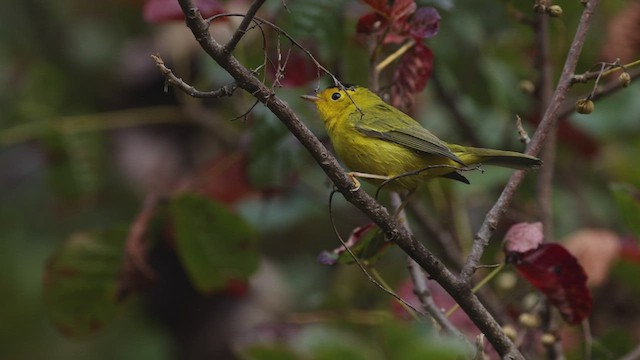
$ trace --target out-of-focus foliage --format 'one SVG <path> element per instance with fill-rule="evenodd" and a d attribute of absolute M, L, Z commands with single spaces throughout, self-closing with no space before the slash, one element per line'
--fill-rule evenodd
<path fill-rule="evenodd" d="M 468 354 L 457 345 L 434 337 L 433 330 L 410 325 L 390 307 L 391 298 L 369 283 L 356 266 L 319 264 L 316 259 L 320 251 L 339 247 L 326 210 L 331 187 L 322 171 L 282 124 L 259 103 L 245 118 L 255 99 L 241 91 L 221 99 L 195 100 L 166 86 L 148 55 L 159 53 L 176 74 L 200 89 L 215 89 L 231 79 L 200 50 L 182 21 L 147 23 L 143 17 L 151 2 L 113 0 L 97 2 L 31 0 L 11 3 L 0 15 L 0 226 L 3 231 L 0 246 L 0 358 L 27 359 L 315 358 L 438 358 Z M 590 319 L 598 357 L 609 358 L 622 355 L 640 341 L 638 266 L 637 190 L 640 186 L 640 169 L 635 165 L 640 148 L 640 87 L 636 79 L 625 90 L 596 101 L 593 113 L 561 119 L 553 187 L 554 233 L 584 249 L 598 243 L 571 235 L 590 226 L 607 229 L 611 241 L 620 243 L 602 280 L 591 288 L 595 304 Z M 531 135 L 541 116 L 527 82 L 536 85 L 534 31 L 516 15 L 533 16 L 530 2 L 416 1 L 416 8 L 435 7 L 440 15 L 437 35 L 420 42 L 433 52 L 432 77 L 415 99 L 412 115 L 441 138 L 449 142 L 522 150 L 515 129 L 515 115 L 519 113 Z M 318 1 L 268 1 L 258 15 L 280 25 L 341 80 L 369 86 L 371 38 L 357 31 L 358 20 L 373 10 L 362 1 L 322 0 Z M 326 137 L 316 113 L 298 97 L 330 84 L 309 67 L 310 61 L 284 37 L 268 29 L 251 28 L 233 55 L 271 82 L 282 64 L 280 83 L 288 88 L 275 89 L 324 142 Z M 472 185 L 435 181 L 415 196 L 463 251 L 512 171 L 487 167 L 486 173 L 467 173 Z M 640 50 L 619 26 L 638 13 L 623 0 L 602 1 L 577 69 L 585 72 L 600 60 L 624 55 L 629 62 L 640 57 Z M 155 277 L 147 280 L 124 272 L 117 264 L 130 256 L 124 245 L 149 193 L 162 199 L 138 238 Z M 499 240 L 511 223 L 537 221 L 535 173 L 531 173 L 515 199 L 484 259 L 491 264 L 501 254 Z M 563 3 L 564 16 L 550 20 L 551 60 L 556 80 L 583 6 L 576 1 Z M 394 289 L 407 279 L 404 256 L 395 247 L 388 248 L 374 266 Z M 343 238 L 369 221 L 337 196 L 332 215 Z M 534 291 L 520 281 L 515 289 L 497 289 L 502 298 L 516 298 L 505 305 L 511 314 L 529 310 L 524 293 Z M 581 359 L 581 335 L 565 326 L 560 331 L 570 359 Z M 212 35 L 224 42 L 241 20 L 233 18 L 214 22 Z M 244 14 L 250 1 L 213 1 L 212 9 Z M 380 73 L 380 89 L 388 94 L 399 64 L 394 62 Z M 426 230 L 415 226 L 416 236 L 440 256 L 444 253 Z M 593 84 L 574 86 L 570 99 L 584 98 Z M 124 299 L 114 299 L 114 291 L 124 278 L 130 287 Z M 81 336 L 101 330 L 80 340 L 64 337 L 55 325 Z M 388 44 L 377 57 L 381 60 L 401 45 Z"/>

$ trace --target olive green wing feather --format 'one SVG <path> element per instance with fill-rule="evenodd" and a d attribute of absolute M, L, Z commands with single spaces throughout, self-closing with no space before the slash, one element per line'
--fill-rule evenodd
<path fill-rule="evenodd" d="M 412 150 L 423 153 L 440 156 L 450 159 L 462 165 L 466 165 L 447 146 L 447 145 L 409 116 L 390 106 L 381 104 L 374 106 L 372 110 L 364 109 L 364 114 L 355 111 L 351 116 L 357 130 L 365 135 L 389 141 L 406 147 Z"/>

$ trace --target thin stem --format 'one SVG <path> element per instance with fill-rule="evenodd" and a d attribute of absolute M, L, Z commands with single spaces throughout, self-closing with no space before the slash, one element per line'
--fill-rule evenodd
<path fill-rule="evenodd" d="M 184 123 L 184 114 L 182 110 L 174 106 L 160 106 L 156 107 L 131 109 L 85 115 L 67 116 L 19 125 L 0 131 L 0 147 L 9 146 L 36 139 L 52 131 L 62 134 L 76 134 L 85 132 L 100 131 L 153 124 L 168 123 Z"/>
<path fill-rule="evenodd" d="M 591 94 L 591 100 L 596 100 L 612 94 L 621 90 L 625 88 L 621 82 L 617 81 L 612 81 L 601 87 Z M 571 102 L 567 102 L 559 111 L 558 119 L 563 119 L 575 112 L 575 101 Z M 636 79 L 640 79 L 640 69 L 636 69 L 629 72 L 630 78 L 632 81 Z M 585 98 L 589 95 L 583 95 L 578 98 Z"/>
<path fill-rule="evenodd" d="M 623 70 L 627 71 L 627 69 L 640 65 L 640 59 L 630 63 L 622 65 L 618 63 L 602 63 L 600 66 L 611 67 L 607 70 L 602 69 L 598 71 L 589 71 L 582 74 L 572 75 L 572 83 L 585 83 L 590 80 L 595 79 L 601 76 L 608 76 L 618 71 Z"/>
<path fill-rule="evenodd" d="M 553 185 L 557 132 L 557 122 L 555 122 L 546 141 L 541 157 L 544 163 L 540 171 L 537 184 L 538 194 L 538 209 L 544 228 L 544 233 L 545 241 L 549 242 L 553 241 L 553 218 L 552 207 Z M 536 67 L 540 71 L 537 89 L 537 107 L 541 112 L 548 107 L 553 92 L 552 75 L 552 69 L 549 52 L 549 16 L 543 13 L 537 14 L 535 26 L 536 34 L 536 46 L 537 50 Z"/>
<path fill-rule="evenodd" d="M 405 44 L 393 53 L 386 57 L 386 58 L 376 65 L 375 72 L 378 74 L 385 68 L 400 57 L 409 50 L 415 45 L 415 41 L 411 40 Z"/>
<path fill-rule="evenodd" d="M 249 25 L 259 9 L 264 3 L 267 0 L 255 0 L 245 15 L 241 23 L 237 29 L 232 36 L 228 43 L 224 46 L 223 51 L 229 55 L 235 48 L 243 36 L 244 36 Z"/>
<path fill-rule="evenodd" d="M 504 267 L 505 265 L 504 263 L 495 267 L 493 271 L 486 276 L 479 282 L 473 287 L 472 292 L 475 293 L 482 289 L 484 285 L 494 278 Z M 451 316 L 459 307 L 459 304 L 456 304 L 450 308 L 445 314 L 447 318 Z"/>
<path fill-rule="evenodd" d="M 427 278 L 421 267 L 411 258 L 407 256 L 407 266 L 414 290 L 415 294 L 420 301 L 423 308 L 432 318 L 445 332 L 463 339 L 465 338 L 460 332 L 447 318 L 433 300 L 431 293 L 427 285 Z M 404 209 L 401 209 L 397 215 L 398 222 L 404 226 L 408 233 L 412 234 Z M 398 193 L 392 192 L 390 195 L 391 203 L 394 208 L 400 208 L 403 202 Z"/>
<path fill-rule="evenodd" d="M 201 91 L 188 84 L 176 76 L 174 74 L 165 64 L 161 57 L 157 55 L 151 55 L 151 57 L 160 71 L 165 77 L 167 83 L 178 88 L 192 97 L 201 98 L 218 98 L 226 96 L 231 96 L 237 88 L 237 84 L 235 82 L 224 86 L 219 89 L 211 91 Z"/>

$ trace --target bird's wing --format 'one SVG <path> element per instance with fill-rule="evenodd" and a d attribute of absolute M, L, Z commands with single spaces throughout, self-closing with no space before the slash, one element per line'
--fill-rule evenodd
<path fill-rule="evenodd" d="M 378 138 L 404 146 L 412 150 L 428 154 L 441 156 L 452 160 L 462 165 L 466 165 L 447 147 L 447 145 L 409 116 L 391 107 L 382 105 L 376 105 L 375 113 L 364 111 L 364 115 L 357 112 L 355 112 L 349 116 L 354 118 L 354 123 L 357 130 L 365 135 Z M 394 121 L 389 121 L 390 117 Z"/>

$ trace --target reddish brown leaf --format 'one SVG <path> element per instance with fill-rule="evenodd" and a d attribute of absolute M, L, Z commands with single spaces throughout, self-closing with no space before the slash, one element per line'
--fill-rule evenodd
<path fill-rule="evenodd" d="M 383 15 L 388 17 L 390 14 L 391 8 L 390 8 L 387 0 L 363 0 L 361 1 L 368 5 L 377 12 Z"/>
<path fill-rule="evenodd" d="M 520 253 L 516 252 L 508 253 L 508 261 L 514 263 L 519 273 L 546 296 L 551 304 L 557 308 L 564 319 L 571 324 L 578 324 L 590 314 L 592 307 L 592 300 L 590 292 L 586 285 L 587 276 L 575 257 L 568 252 L 563 246 L 555 243 L 545 243 L 535 249 Z"/>
<path fill-rule="evenodd" d="M 395 0 L 390 10 L 390 19 L 392 23 L 400 25 L 400 23 L 406 20 L 409 16 L 415 12 L 417 7 L 416 3 L 412 0 Z"/>
<path fill-rule="evenodd" d="M 418 38 L 430 38 L 435 36 L 438 32 L 438 27 L 440 16 L 436 9 L 431 7 L 422 7 L 417 10 L 412 17 L 409 23 L 409 34 Z"/>
<path fill-rule="evenodd" d="M 433 53 L 427 46 L 418 41 L 411 50 L 404 54 L 393 76 L 391 90 L 391 104 L 407 112 L 413 106 L 415 95 L 424 89 L 431 74 L 433 63 Z"/>
<path fill-rule="evenodd" d="M 568 250 L 574 255 L 585 270 L 588 276 L 587 285 L 592 286 L 596 286 L 600 285 L 608 279 L 609 272 L 614 263 L 620 256 L 622 245 L 618 235 L 609 230 L 603 229 L 582 229 L 571 234 L 562 241 Z"/>
<path fill-rule="evenodd" d="M 638 239 L 631 237 L 623 237 L 621 240 L 621 259 L 627 261 L 636 263 L 640 263 L 640 248 L 638 245 Z"/>
<path fill-rule="evenodd" d="M 356 28 L 357 33 L 361 34 L 370 35 L 378 32 L 385 28 L 388 24 L 387 19 L 383 16 L 376 12 L 372 12 L 364 15 L 359 19 Z"/>
<path fill-rule="evenodd" d="M 226 204 L 233 204 L 239 200 L 246 197 L 258 193 L 250 184 L 247 177 L 246 168 L 247 160 L 245 154 L 239 153 L 230 153 L 221 155 L 200 167 L 195 175 L 189 179 L 190 183 L 186 185 L 188 189 L 212 199 L 217 200 Z"/>
<path fill-rule="evenodd" d="M 542 243 L 544 238 L 543 231 L 543 226 L 541 222 L 537 222 L 535 223 L 519 223 L 511 226 L 505 235 L 505 242 L 504 246 L 507 253 L 513 252 L 522 253 L 537 248 Z"/>
<path fill-rule="evenodd" d="M 345 243 L 347 247 L 351 248 L 358 244 L 362 239 L 368 232 L 377 226 L 373 223 L 368 223 L 364 225 L 356 228 L 351 232 L 348 240 Z M 341 246 L 331 251 L 324 251 L 318 256 L 317 260 L 321 263 L 327 265 L 333 265 L 337 263 L 340 254 L 346 251 L 346 246 Z"/>
<path fill-rule="evenodd" d="M 364 258 L 371 258 L 377 255 L 387 246 L 391 244 L 391 242 L 385 242 L 380 246 L 377 244 L 371 244 L 377 232 L 377 226 L 373 223 L 368 223 L 354 229 L 351 233 L 348 240 L 344 243 L 356 256 Z M 330 251 L 324 251 L 319 254 L 316 261 L 326 265 L 333 265 L 341 261 L 341 256 L 346 252 L 347 248 L 345 246 L 341 246 Z"/>
<path fill-rule="evenodd" d="M 143 11 L 144 20 L 150 23 L 157 23 L 184 19 L 184 15 L 177 1 L 173 0 L 147 0 L 144 6 Z M 196 4 L 203 17 L 209 17 L 224 12 L 224 9 L 218 0 L 196 0 Z"/>

